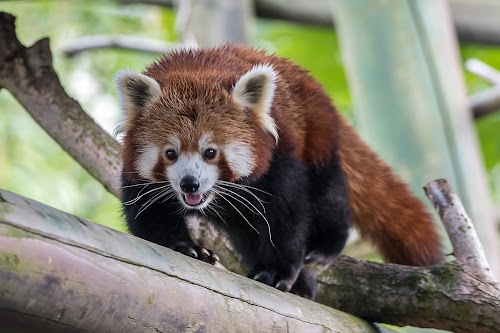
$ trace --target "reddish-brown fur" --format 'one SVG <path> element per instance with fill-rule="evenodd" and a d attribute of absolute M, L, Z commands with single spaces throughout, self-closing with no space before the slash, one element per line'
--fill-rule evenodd
<path fill-rule="evenodd" d="M 350 206 L 354 221 L 361 233 L 375 243 L 386 260 L 400 264 L 421 265 L 433 264 L 442 260 L 440 239 L 430 216 L 423 205 L 394 173 L 361 139 L 343 117 L 338 114 L 321 86 L 302 69 L 283 59 L 244 47 L 227 45 L 216 49 L 178 52 L 161 60 L 147 69 L 145 73 L 159 83 L 165 96 L 152 107 L 163 108 L 169 112 L 147 112 L 137 117 L 125 136 L 124 169 L 128 172 L 135 172 L 133 161 L 137 153 L 137 147 L 133 142 L 140 138 L 148 142 L 160 142 L 164 137 L 178 132 L 191 133 L 191 138 L 184 143 L 197 142 L 201 134 L 198 129 L 211 130 L 218 142 L 236 137 L 252 144 L 257 165 L 253 175 L 258 177 L 267 170 L 274 148 L 294 155 L 308 167 L 325 164 L 334 150 L 338 150 L 348 186 Z M 231 101 L 229 95 L 235 82 L 255 65 L 268 63 L 272 65 L 278 75 L 271 113 L 279 130 L 279 147 L 275 148 L 274 138 L 257 124 L 255 118 L 242 115 Z M 222 159 L 217 162 L 230 181 L 235 177 Z M 190 107 L 206 110 L 206 112 L 186 113 Z M 226 112 L 220 117 L 221 112 L 209 112 L 221 108 Z M 182 92 L 183 96 L 170 96 L 174 92 Z M 192 106 L 179 105 L 189 100 Z M 192 117 L 198 117 L 193 128 Z M 201 94 L 200 87 L 204 88 Z"/>

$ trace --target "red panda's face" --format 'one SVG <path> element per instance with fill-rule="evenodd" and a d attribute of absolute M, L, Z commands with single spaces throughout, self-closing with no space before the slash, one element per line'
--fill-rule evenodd
<path fill-rule="evenodd" d="M 173 77 L 171 83 L 162 83 L 161 87 L 155 80 L 142 74 L 127 71 L 119 73 L 117 80 L 126 117 L 123 127 L 125 132 L 123 157 L 124 169 L 130 177 L 156 182 L 167 182 L 178 199 L 186 208 L 203 209 L 216 197 L 223 182 L 233 182 L 251 175 L 263 168 L 262 163 L 269 163 L 270 153 L 262 154 L 266 145 L 274 145 L 277 140 L 277 131 L 273 120 L 270 115 L 270 110 L 274 88 L 275 73 L 270 66 L 257 66 L 239 79 L 231 91 L 202 80 L 185 80 L 181 77 Z"/>

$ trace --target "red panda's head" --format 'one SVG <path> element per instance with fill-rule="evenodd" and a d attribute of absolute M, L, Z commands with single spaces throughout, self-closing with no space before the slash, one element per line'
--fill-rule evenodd
<path fill-rule="evenodd" d="M 160 81 L 140 73 L 129 71 L 122 71 L 117 74 L 116 81 L 124 114 L 121 131 L 125 132 L 123 156 L 124 171 L 130 180 L 139 179 L 151 181 L 168 181 L 180 202 L 187 208 L 201 209 L 207 206 L 215 195 L 218 182 L 228 181 L 232 182 L 250 176 L 259 176 L 267 169 L 274 147 L 278 140 L 278 135 L 276 125 L 271 115 L 271 107 L 276 85 L 276 73 L 270 65 L 257 65 L 240 77 L 235 78 L 235 82 L 232 88 L 228 90 L 213 80 L 180 73 L 173 73 Z"/>

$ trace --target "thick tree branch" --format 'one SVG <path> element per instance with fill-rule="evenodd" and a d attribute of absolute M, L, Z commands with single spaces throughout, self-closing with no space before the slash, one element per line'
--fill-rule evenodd
<path fill-rule="evenodd" d="M 137 238 L 75 217 L 5 191 L 0 191 L 0 314 L 3 330 L 18 331 L 20 324 L 28 331 L 51 332 L 55 331 L 116 332 L 245 332 L 328 332 L 337 331 L 376 332 L 373 326 L 357 318 L 261 284 Z"/>
<path fill-rule="evenodd" d="M 12 311 L 29 323 L 46 325 L 47 318 L 53 324 L 88 330 L 100 330 L 109 321 L 106 331 L 118 332 L 125 325 L 131 325 L 137 331 L 155 328 L 159 330 L 166 325 L 184 330 L 189 320 L 204 324 L 215 332 L 230 326 L 234 332 L 253 332 L 256 324 L 263 332 L 274 323 L 291 331 L 316 330 L 318 322 L 325 329 L 340 328 L 338 313 L 240 277 L 139 239 L 75 217 L 5 191 L 0 192 L 0 312 Z M 500 304 L 500 291 L 495 285 L 484 282 L 456 262 L 428 268 L 409 267 L 368 262 L 341 256 L 319 279 L 318 301 L 366 319 L 403 326 L 408 325 L 446 329 L 456 332 L 500 332 L 500 319 L 497 315 Z M 346 316 L 342 325 L 357 325 L 356 332 L 370 330 L 362 323 Z M 108 317 L 105 321 L 94 320 L 104 313 Z M 29 303 L 35 294 L 38 301 L 35 306 Z M 12 317 L 7 317 L 9 324 L 17 325 Z"/>
<path fill-rule="evenodd" d="M 14 16 L 6 13 L 0 13 L 0 86 L 9 90 L 20 103 L 50 136 L 94 177 L 100 181 L 109 192 L 118 195 L 117 183 L 120 167 L 119 157 L 121 146 L 97 125 L 82 109 L 78 103 L 66 94 L 52 66 L 52 59 L 48 39 L 41 39 L 29 48 L 22 45 L 18 40 L 15 34 Z"/>
<path fill-rule="evenodd" d="M 436 328 L 459 333 L 500 332 L 500 320 L 498 313 L 500 306 L 500 289 L 496 286 L 480 279 L 456 262 L 425 268 L 367 262 L 348 257 L 341 257 L 325 272 L 320 276 L 317 301 L 330 306 L 366 319 L 402 326 L 410 325 L 419 327 Z"/>
<path fill-rule="evenodd" d="M 381 312 L 385 322 L 401 326 L 406 325 L 437 328 L 459 332 L 500 332 L 496 318 L 500 305 L 500 289 L 490 271 L 473 225 L 465 212 L 462 204 L 445 180 L 440 179 L 428 183 L 425 187 L 426 193 L 436 208 L 449 234 L 457 261 L 436 266 L 423 268 L 386 264 L 370 263 L 344 257 L 334 263 L 333 267 L 320 276 L 319 281 L 320 288 L 318 301 L 360 317 L 379 321 Z"/>

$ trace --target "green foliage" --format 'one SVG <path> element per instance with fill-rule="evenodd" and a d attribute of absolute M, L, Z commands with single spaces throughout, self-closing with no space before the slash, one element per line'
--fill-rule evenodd
<path fill-rule="evenodd" d="M 78 100 L 85 110 L 110 133 L 119 117 L 119 113 L 113 81 L 113 76 L 119 69 L 126 68 L 141 70 L 156 58 L 150 54 L 112 49 L 86 52 L 71 58 L 65 58 L 61 53 L 61 47 L 78 37 L 101 34 L 124 34 L 172 41 L 175 37 L 173 30 L 174 14 L 170 11 L 153 6 L 139 5 L 121 5 L 117 2 L 88 1 L 24 1 L 0 2 L 0 10 L 11 13 L 17 17 L 17 34 L 21 41 L 28 45 L 45 36 L 50 37 L 54 58 L 54 65 L 68 94 Z M 0 90 L 0 187 L 34 199 L 68 212 L 123 231 L 119 201 L 108 193 L 59 147 L 27 114 L 6 90 Z M 341 59 L 337 37 L 331 29 L 299 25 L 278 21 L 259 20 L 256 25 L 253 44 L 291 59 L 298 64 L 308 69 L 323 85 L 341 111 L 350 115 L 351 103 Z M 478 130 L 487 167 L 493 179 L 497 177 L 500 189 L 500 134 L 499 127 L 500 113 L 478 122 Z M 500 69 L 500 49 L 473 45 L 462 47 L 463 58 L 475 56 Z M 487 84 L 467 74 L 466 78 L 471 92 L 482 89 Z"/>

